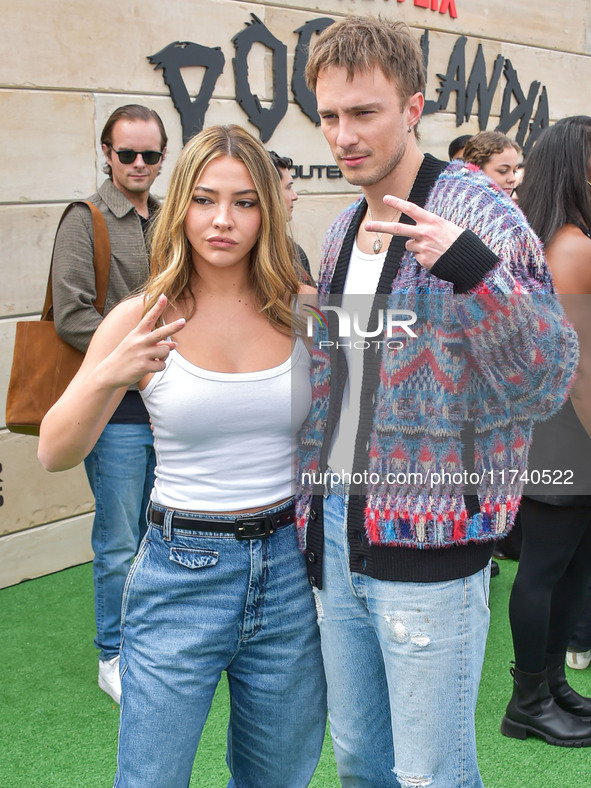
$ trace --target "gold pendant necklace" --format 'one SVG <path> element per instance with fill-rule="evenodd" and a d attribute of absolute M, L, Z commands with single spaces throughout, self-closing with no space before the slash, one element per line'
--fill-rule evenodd
<path fill-rule="evenodd" d="M 372 246 L 374 254 L 379 254 L 383 247 L 382 234 L 374 231 L 376 238 Z M 421 157 L 412 182 L 408 192 L 404 200 L 408 200 L 413 187 L 421 165 L 425 156 L 421 154 Z M 390 221 L 393 222 L 401 217 L 401 211 L 396 211 Z M 371 221 L 374 221 L 371 209 L 368 202 L 367 207 Z M 411 130 L 409 127 L 409 133 Z"/>
<path fill-rule="evenodd" d="M 373 243 L 373 250 L 374 254 L 379 254 L 383 248 L 383 244 L 382 237 L 384 235 L 374 231 L 376 236 L 376 238 Z M 373 223 L 373 217 L 371 209 L 368 203 L 367 207 L 370 217 L 370 219 Z M 400 212 L 397 210 L 390 221 L 393 222 L 396 216 L 400 216 Z"/>

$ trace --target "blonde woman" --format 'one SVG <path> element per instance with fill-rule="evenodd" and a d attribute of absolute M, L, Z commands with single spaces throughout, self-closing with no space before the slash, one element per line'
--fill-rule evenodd
<path fill-rule="evenodd" d="M 38 457 L 48 470 L 61 470 L 79 463 L 91 447 L 128 386 L 137 381 L 153 424 L 157 458 L 156 479 L 148 514 L 149 528 L 128 578 L 123 600 L 121 665 L 122 699 L 116 787 L 125 788 L 181 788 L 188 785 L 199 740 L 220 675 L 226 671 L 230 692 L 227 763 L 232 776 L 229 785 L 244 788 L 303 788 L 308 785 L 320 754 L 325 728 L 325 689 L 313 599 L 293 523 L 293 439 L 310 406 L 309 356 L 301 339 L 292 340 L 290 294 L 313 291 L 297 282 L 278 179 L 265 147 L 238 126 L 215 126 L 200 133 L 187 144 L 178 161 L 153 235 L 151 276 L 144 293 L 115 307 L 96 333 L 78 375 L 42 423 Z"/>

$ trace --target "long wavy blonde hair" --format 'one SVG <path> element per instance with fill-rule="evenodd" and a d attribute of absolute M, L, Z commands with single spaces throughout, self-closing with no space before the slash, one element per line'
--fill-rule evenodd
<path fill-rule="evenodd" d="M 287 232 L 285 207 L 274 165 L 267 151 L 259 141 L 244 129 L 236 125 L 217 125 L 206 129 L 191 138 L 182 151 L 174 168 L 166 198 L 156 220 L 151 238 L 150 275 L 146 288 L 145 312 L 149 310 L 163 293 L 172 304 L 182 298 L 190 303 L 190 315 L 194 313 L 195 303 L 190 285 L 194 272 L 191 247 L 184 232 L 184 222 L 197 182 L 208 163 L 221 156 L 229 156 L 242 162 L 249 172 L 257 192 L 261 214 L 261 226 L 258 239 L 251 252 L 250 265 L 250 278 L 257 307 L 275 327 L 285 333 L 291 331 L 290 295 L 298 292 L 299 285 L 294 266 L 294 245 Z"/>

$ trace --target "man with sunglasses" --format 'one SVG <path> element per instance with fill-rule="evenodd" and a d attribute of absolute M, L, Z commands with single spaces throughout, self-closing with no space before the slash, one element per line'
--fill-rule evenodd
<path fill-rule="evenodd" d="M 65 341 L 84 352 L 101 320 L 117 303 L 142 286 L 147 279 L 149 267 L 146 239 L 149 226 L 159 204 L 149 191 L 161 168 L 166 149 L 167 137 L 162 121 L 156 112 L 144 106 L 132 104 L 120 107 L 111 114 L 102 131 L 101 144 L 106 163 L 104 170 L 109 177 L 89 199 L 104 214 L 110 238 L 111 264 L 105 309 L 102 317 L 92 305 L 96 294 L 93 261 L 94 242 L 91 215 L 86 205 L 74 205 L 61 224 L 56 240 L 53 263 L 53 297 L 56 329 Z M 86 472 L 95 497 L 95 513 L 92 534 L 96 635 L 95 644 L 99 651 L 98 685 L 118 703 L 121 691 L 119 675 L 120 613 L 123 590 L 128 571 L 145 530 L 145 512 L 153 483 L 155 459 L 152 434 L 147 413 L 137 390 L 129 390 L 85 462 Z"/>

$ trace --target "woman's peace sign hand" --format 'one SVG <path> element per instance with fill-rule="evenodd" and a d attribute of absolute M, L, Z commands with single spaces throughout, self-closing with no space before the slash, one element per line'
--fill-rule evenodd
<path fill-rule="evenodd" d="M 162 294 L 156 303 L 142 318 L 137 326 L 130 331 L 98 365 L 96 372 L 109 387 L 118 388 L 136 383 L 147 374 L 163 370 L 169 353 L 177 344 L 170 338 L 185 326 L 185 317 L 163 326 L 156 326 L 167 305 L 167 298 Z"/>

